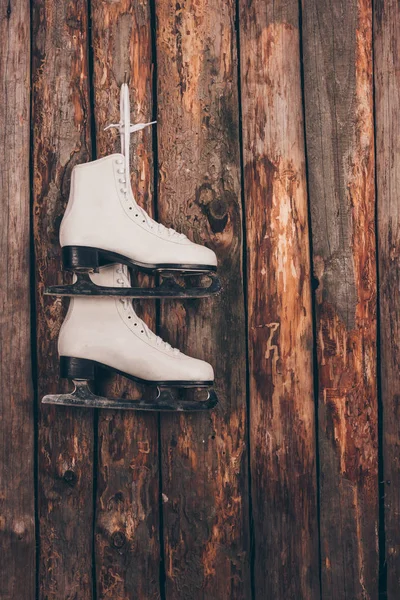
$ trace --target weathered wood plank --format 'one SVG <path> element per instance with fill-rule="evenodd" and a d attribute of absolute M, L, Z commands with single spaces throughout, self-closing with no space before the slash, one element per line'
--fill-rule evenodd
<path fill-rule="evenodd" d="M 30 136 L 30 6 L 27 0 L 20 2 L 0 0 L 0 121 L 2 125 L 0 169 L 0 430 L 0 545 L 2 552 L 0 563 L 0 597 L 4 600 L 13 600 L 17 598 L 35 598 L 35 529 L 34 506 L 34 440 L 33 393 L 31 373 L 30 288 L 29 232 L 30 226 L 29 140 Z"/>
<path fill-rule="evenodd" d="M 398 599 L 400 587 L 400 448 L 399 395 L 400 383 L 400 349 L 398 341 L 400 330 L 400 306 L 399 302 L 400 274 L 398 263 L 400 243 L 400 168 L 399 160 L 400 142 L 400 82 L 399 78 L 400 64 L 400 8 L 398 2 L 377 0 L 374 5 L 374 47 L 376 149 L 378 216 L 378 240 L 380 308 L 381 381 L 383 412 L 383 446 L 384 518 L 386 543 L 384 560 L 387 572 L 387 599 L 392 600 Z"/>
<path fill-rule="evenodd" d="M 325 0 L 303 0 L 303 36 L 307 147 L 309 171 L 309 185 L 312 219 L 314 272 L 318 285 L 316 297 L 318 350 L 319 403 L 322 593 L 323 599 L 378 598 L 378 487 L 376 346 L 376 271 L 373 104 L 372 71 L 372 13 L 370 0 L 354 0 L 332 3 Z"/>
<path fill-rule="evenodd" d="M 250 5 L 242 0 L 240 16 L 241 72 L 242 88 L 244 176 L 248 261 L 248 296 L 251 462 L 255 561 L 254 572 L 256 596 L 262 598 L 319 598 L 318 532 L 316 503 L 315 426 L 313 387 L 313 340 L 307 200 L 299 44 L 298 5 L 296 1 L 268 3 L 256 0 Z"/>
<path fill-rule="evenodd" d="M 100 598 L 149 600 L 159 598 L 159 562 L 160 556 L 158 510 L 159 505 L 158 442 L 158 420 L 155 414 L 101 411 L 99 415 L 98 433 L 99 451 L 96 521 L 96 547 L 97 590 Z M 104 127 L 111 122 L 118 122 L 120 84 L 128 77 L 131 91 L 131 122 L 150 121 L 152 116 L 152 64 L 150 10 L 148 0 L 140 3 L 127 0 L 117 3 L 108 3 L 92 0 L 92 13 L 94 64 L 94 89 L 97 153 L 98 157 L 120 150 L 120 141 L 117 132 L 104 131 Z M 131 162 L 132 188 L 137 202 L 153 215 L 153 187 L 152 130 L 148 129 L 131 137 Z M 116 377 L 102 383 L 101 393 L 116 397 L 137 397 L 137 389 L 125 379 Z M 135 309 L 151 328 L 155 329 L 155 302 L 135 303 Z M 143 285 L 149 284 L 142 278 Z"/>
<path fill-rule="evenodd" d="M 37 289 L 38 400 L 46 393 L 54 393 L 69 384 L 59 382 L 57 344 L 58 332 L 65 313 L 65 304 L 60 299 L 43 296 L 44 285 L 61 281 L 66 276 L 61 271 L 61 254 L 58 238 L 58 228 L 68 199 L 71 169 L 74 165 L 86 161 L 90 156 L 87 46 L 87 0 L 68 3 L 51 0 L 33 0 L 33 145 L 34 229 Z M 92 599 L 93 428 L 93 412 L 41 405 L 39 419 L 39 493 L 40 549 L 39 581 L 41 598 Z"/>
<path fill-rule="evenodd" d="M 211 361 L 215 369 L 220 406 L 208 415 L 162 416 L 162 467 L 166 580 L 166 598 L 199 599 L 250 598 L 247 464 L 245 439 L 246 409 L 245 329 L 241 254 L 242 248 L 238 122 L 237 64 L 235 30 L 235 2 L 216 0 L 184 1 L 177 3 L 161 0 L 156 3 L 157 37 L 159 180 L 158 208 L 160 221 L 185 233 L 197 242 L 209 244 L 217 251 L 224 292 L 216 299 L 161 304 L 162 336 L 189 354 Z"/>

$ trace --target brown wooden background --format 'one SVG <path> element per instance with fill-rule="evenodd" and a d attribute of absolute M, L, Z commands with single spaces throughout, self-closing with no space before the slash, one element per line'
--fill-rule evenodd
<path fill-rule="evenodd" d="M 0 600 L 181 599 L 289 600 L 398 599 L 400 595 L 400 273 L 400 7 L 394 0 L 107 0 L 0 0 L 0 349 L 0 538 Z M 57 336 L 67 305 L 60 299 L 42 296 L 45 285 L 63 281 L 57 232 L 68 197 L 72 166 L 118 149 L 118 136 L 102 129 L 119 118 L 118 94 L 126 73 L 130 80 L 132 121 L 158 119 L 157 128 L 134 136 L 132 182 L 138 202 L 157 218 L 216 250 L 225 292 L 215 300 L 140 304 L 141 315 L 171 343 L 214 364 L 221 401 L 217 410 L 206 415 L 167 415 L 81 410 L 40 406 L 41 396 L 67 388 L 58 378 Z M 107 380 L 98 384 L 102 393 L 131 395 L 135 391 L 121 379 Z"/>

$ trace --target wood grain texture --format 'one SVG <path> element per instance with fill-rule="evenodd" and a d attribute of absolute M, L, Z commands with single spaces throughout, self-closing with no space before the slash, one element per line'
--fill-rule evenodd
<path fill-rule="evenodd" d="M 310 200 L 312 217 L 314 273 L 318 284 L 316 297 L 318 349 L 320 466 L 322 593 L 323 599 L 378 598 L 378 485 L 376 346 L 376 294 L 374 151 L 372 67 L 372 14 L 370 0 L 355 0 L 333 3 L 325 1 L 303 0 L 303 36 L 307 150 L 308 154 Z"/>
<path fill-rule="evenodd" d="M 59 329 L 65 313 L 65 304 L 60 299 L 42 295 L 45 285 L 62 281 L 66 276 L 61 267 L 61 252 L 58 238 L 59 226 L 68 198 L 72 166 L 89 160 L 90 152 L 89 123 L 87 17 L 87 2 L 83 0 L 73 3 L 54 0 L 34 0 L 33 5 L 33 154 L 34 227 L 37 292 L 38 400 L 45 394 L 60 392 L 71 384 L 59 381 L 57 342 Z M 93 412 L 41 404 L 39 412 L 39 494 L 40 550 L 39 578 L 40 598 L 92 599 L 93 446 Z"/>
<path fill-rule="evenodd" d="M 250 395 L 250 436 L 255 559 L 254 578 L 256 598 L 319 598 L 318 528 L 317 521 L 315 447 L 315 423 L 313 389 L 313 340 L 309 242 L 302 97 L 301 92 L 298 16 L 298 2 L 275 2 L 273 6 L 260 1 L 249 3 L 241 1 L 240 21 L 244 175 L 247 240 Z"/>
<path fill-rule="evenodd" d="M 159 598 L 159 562 L 160 558 L 158 509 L 159 505 L 158 436 L 158 419 L 156 414 L 102 411 L 99 415 L 98 430 L 98 479 L 95 540 L 98 597 L 118 600 L 134 598 L 148 600 Z M 148 1 L 136 2 L 126 0 L 116 3 L 106 3 L 94 0 L 92 6 L 94 69 L 94 89 L 97 156 L 101 157 L 112 152 L 120 152 L 120 140 L 117 132 L 104 131 L 105 126 L 119 121 L 119 102 L 120 86 L 127 77 L 131 93 L 131 122 L 148 122 L 152 116 L 152 66 L 150 10 Z M 136 200 L 149 214 L 153 214 L 153 188 L 152 129 L 131 135 L 131 173 L 132 187 Z M 141 392 L 133 384 L 120 376 L 102 382 L 101 393 L 113 397 L 135 398 Z M 135 302 L 135 309 L 151 328 L 155 330 L 155 302 Z M 141 285 L 149 285 L 148 278 L 141 277 Z"/>
<path fill-rule="evenodd" d="M 207 415 L 163 415 L 161 420 L 163 503 L 166 579 L 166 597 L 177 599 L 250 599 L 247 458 L 245 439 L 246 425 L 246 405 L 245 332 L 242 269 L 242 231 L 238 129 L 238 97 L 234 2 L 215 0 L 173 2 L 160 0 L 156 3 L 157 13 L 158 135 L 159 176 L 158 211 L 160 221 L 186 234 L 194 241 L 211 246 L 217 252 L 224 293 L 215 299 L 192 300 L 181 303 L 163 302 L 161 309 L 162 334 L 164 338 L 189 354 L 210 361 L 214 366 L 220 405 Z"/>
<path fill-rule="evenodd" d="M 35 594 L 35 529 L 34 506 L 34 402 L 31 372 L 30 285 L 29 233 L 30 229 L 29 145 L 30 131 L 30 6 L 27 0 L 19 2 L 0 0 L 0 106 L 1 137 L 0 180 L 0 434 L 0 545 L 2 552 L 0 563 L 0 596 L 2 600 L 13 600 L 19 598 L 33 598 Z"/>
<path fill-rule="evenodd" d="M 384 563 L 387 571 L 387 600 L 396 600 L 399 594 L 400 582 L 400 423 L 399 419 L 400 359 L 399 335 L 400 331 L 399 306 L 400 275 L 398 264 L 400 241 L 400 164 L 398 159 L 400 148 L 400 78 L 400 8 L 398 3 L 392 0 L 385 2 L 379 0 L 374 5 L 374 25 L 376 156 L 378 213 L 378 240 L 380 307 L 381 383 L 383 414 L 383 460 L 385 547 Z"/>

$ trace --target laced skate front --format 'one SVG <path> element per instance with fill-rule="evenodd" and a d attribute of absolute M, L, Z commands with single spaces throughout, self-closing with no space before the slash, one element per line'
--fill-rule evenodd
<path fill-rule="evenodd" d="M 144 321 L 139 318 L 133 309 L 132 302 L 129 298 L 120 298 L 120 301 L 125 311 L 130 311 L 136 320 L 137 324 L 140 328 L 141 333 L 145 334 L 147 338 L 157 346 L 168 352 L 178 355 L 180 353 L 179 349 L 175 348 L 151 331 Z M 128 269 L 125 265 L 120 265 L 117 270 L 119 277 L 116 282 L 122 287 L 130 287 L 131 284 Z"/>
<path fill-rule="evenodd" d="M 136 213 L 148 227 L 152 230 L 156 230 L 157 234 L 166 237 L 174 237 L 181 240 L 186 239 L 185 235 L 176 231 L 175 229 L 165 227 L 164 225 L 153 220 L 144 209 L 137 204 L 135 200 L 132 192 L 130 188 L 130 181 L 127 180 L 127 176 L 125 168 L 119 168 L 118 173 L 125 176 L 119 180 L 119 184 L 120 183 L 128 186 L 120 190 L 126 197 L 129 193 L 134 203 Z"/>
<path fill-rule="evenodd" d="M 134 204 L 137 215 L 141 217 L 143 222 L 152 230 L 156 229 L 156 234 L 182 240 L 187 238 L 185 235 L 154 221 L 143 208 L 138 205 L 135 200 L 130 185 L 130 166 L 129 162 L 130 134 L 141 130 L 148 126 L 156 123 L 156 121 L 145 123 L 139 123 L 132 125 L 130 122 L 130 112 L 129 89 L 127 84 L 123 83 L 121 87 L 120 100 L 120 122 L 116 124 L 109 124 L 105 129 L 115 128 L 119 131 L 121 142 L 121 153 L 124 157 L 124 160 L 117 163 L 124 166 L 118 170 L 118 174 L 125 176 L 118 181 L 126 186 L 120 190 L 125 195 L 125 199 L 129 193 Z"/>

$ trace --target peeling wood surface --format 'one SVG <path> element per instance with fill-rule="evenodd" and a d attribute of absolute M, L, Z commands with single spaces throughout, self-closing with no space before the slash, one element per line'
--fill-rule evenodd
<path fill-rule="evenodd" d="M 400 587 L 400 528 L 399 524 L 400 504 L 400 422 L 399 418 L 400 358 L 399 336 L 400 330 L 400 305 L 399 301 L 400 275 L 398 264 L 400 244 L 400 216 L 399 209 L 400 187 L 400 120 L 399 116 L 400 102 L 399 72 L 400 66 L 400 10 L 397 2 L 391 0 L 387 2 L 379 1 L 374 4 L 374 31 L 376 126 L 376 152 L 378 215 L 378 242 L 380 298 L 381 385 L 383 413 L 383 490 L 385 537 L 385 574 L 387 578 L 387 600 L 397 600 Z"/>
<path fill-rule="evenodd" d="M 164 302 L 161 307 L 162 334 L 171 343 L 192 355 L 210 361 L 214 366 L 220 406 L 208 415 L 161 416 L 163 507 L 165 554 L 166 597 L 177 599 L 209 599 L 250 598 L 250 574 L 246 434 L 246 405 L 245 330 L 242 274 L 242 227 L 240 197 L 240 171 L 238 115 L 237 56 L 235 29 L 235 2 L 215 0 L 185 1 L 177 3 L 162 0 L 157 3 L 157 68 L 159 187 L 158 192 L 158 213 L 161 221 L 185 233 L 194 241 L 209 245 L 217 252 L 224 293 L 215 299 L 180 303 Z"/>
<path fill-rule="evenodd" d="M 160 559 L 159 528 L 158 417 L 154 414 L 144 413 L 100 411 L 98 425 L 98 469 L 95 540 L 97 592 L 100 598 L 153 600 L 160 597 L 159 582 Z M 119 121 L 119 106 L 120 86 L 126 78 L 130 83 L 131 123 L 152 121 L 152 52 L 149 2 L 135 2 L 128 0 L 117 3 L 106 3 L 94 0 L 92 6 L 94 73 L 94 115 L 96 123 L 96 140 L 97 158 L 121 150 L 118 131 L 104 131 L 105 126 Z M 152 129 L 148 128 L 131 136 L 131 171 L 132 187 L 136 201 L 153 216 L 153 188 Z M 114 397 L 136 398 L 141 390 L 123 377 L 112 377 L 102 382 L 100 393 Z M 135 309 L 153 331 L 156 327 L 154 302 L 136 302 Z M 141 285 L 151 285 L 149 278 L 141 277 Z"/>
<path fill-rule="evenodd" d="M 370 0 L 353 0 L 334 4 L 313 0 L 303 0 L 303 37 L 306 125 L 311 213 L 312 217 L 314 273 L 318 284 L 316 293 L 319 393 L 319 428 L 322 595 L 324 599 L 378 598 L 378 467 L 376 353 L 377 336 L 376 319 L 377 290 L 376 277 L 373 102 L 372 69 L 372 9 Z"/>
<path fill-rule="evenodd" d="M 29 235 L 30 229 L 29 148 L 30 126 L 30 6 L 26 0 L 17 3 L 0 0 L 0 114 L 1 130 L 0 189 L 0 437 L 0 545 L 2 552 L 0 563 L 0 596 L 2 600 L 13 600 L 17 598 L 33 598 L 35 593 L 35 529 L 34 496 L 34 399 L 31 372 L 30 279 Z"/>
<path fill-rule="evenodd" d="M 88 33 L 87 5 L 85 0 L 67 4 L 56 0 L 34 0 L 33 5 L 33 29 L 35 33 L 33 41 L 33 207 L 37 294 L 36 299 L 37 321 L 38 401 L 46 394 L 61 391 L 72 384 L 59 381 L 57 342 L 59 329 L 65 314 L 66 305 L 60 299 L 43 295 L 44 287 L 52 283 L 61 283 L 66 276 L 61 267 L 61 251 L 59 245 L 59 226 L 68 200 L 71 170 L 75 164 L 85 162 L 90 158 L 88 64 Z M 93 444 L 93 412 L 39 404 L 38 464 L 39 474 L 38 506 L 40 531 L 39 580 L 40 599 L 56 598 L 85 600 L 92 598 Z"/>
<path fill-rule="evenodd" d="M 303 1 L 219 0 L 31 0 L 0 0 L 0 119 L 2 126 L 0 241 L 0 380 L 0 493 L 0 599 L 87 600 L 376 600 L 397 600 L 400 583 L 399 352 L 397 347 L 400 279 L 397 266 L 400 242 L 398 184 L 400 12 L 395 0 Z M 208 415 L 167 415 L 81 410 L 39 405 L 43 395 L 70 389 L 71 383 L 59 380 L 57 337 L 69 301 L 43 296 L 44 286 L 64 282 L 58 235 L 69 192 L 72 166 L 119 150 L 118 132 L 102 129 L 119 118 L 119 84 L 129 81 L 132 123 L 158 118 L 158 126 L 132 135 L 131 178 L 137 202 L 160 221 L 217 250 L 224 291 L 217 299 L 134 303 L 139 314 L 171 344 L 214 364 L 221 405 Z M 95 384 L 102 395 L 136 397 L 141 391 L 123 378 L 108 376 Z M 378 339 L 376 255 L 379 260 L 380 323 Z M 378 415 L 377 364 L 382 372 Z M 30 305 L 37 311 L 31 329 Z M 154 285 L 141 275 L 138 282 Z"/>
<path fill-rule="evenodd" d="M 273 9 L 260 1 L 253 2 L 250 8 L 244 0 L 241 4 L 240 22 L 243 128 L 244 182 L 247 230 L 249 359 L 250 379 L 250 433 L 254 543 L 254 584 L 258 598 L 319 598 L 319 583 L 316 464 L 314 426 L 313 369 L 313 340 L 306 180 L 301 85 L 297 2 L 275 2 Z"/>

